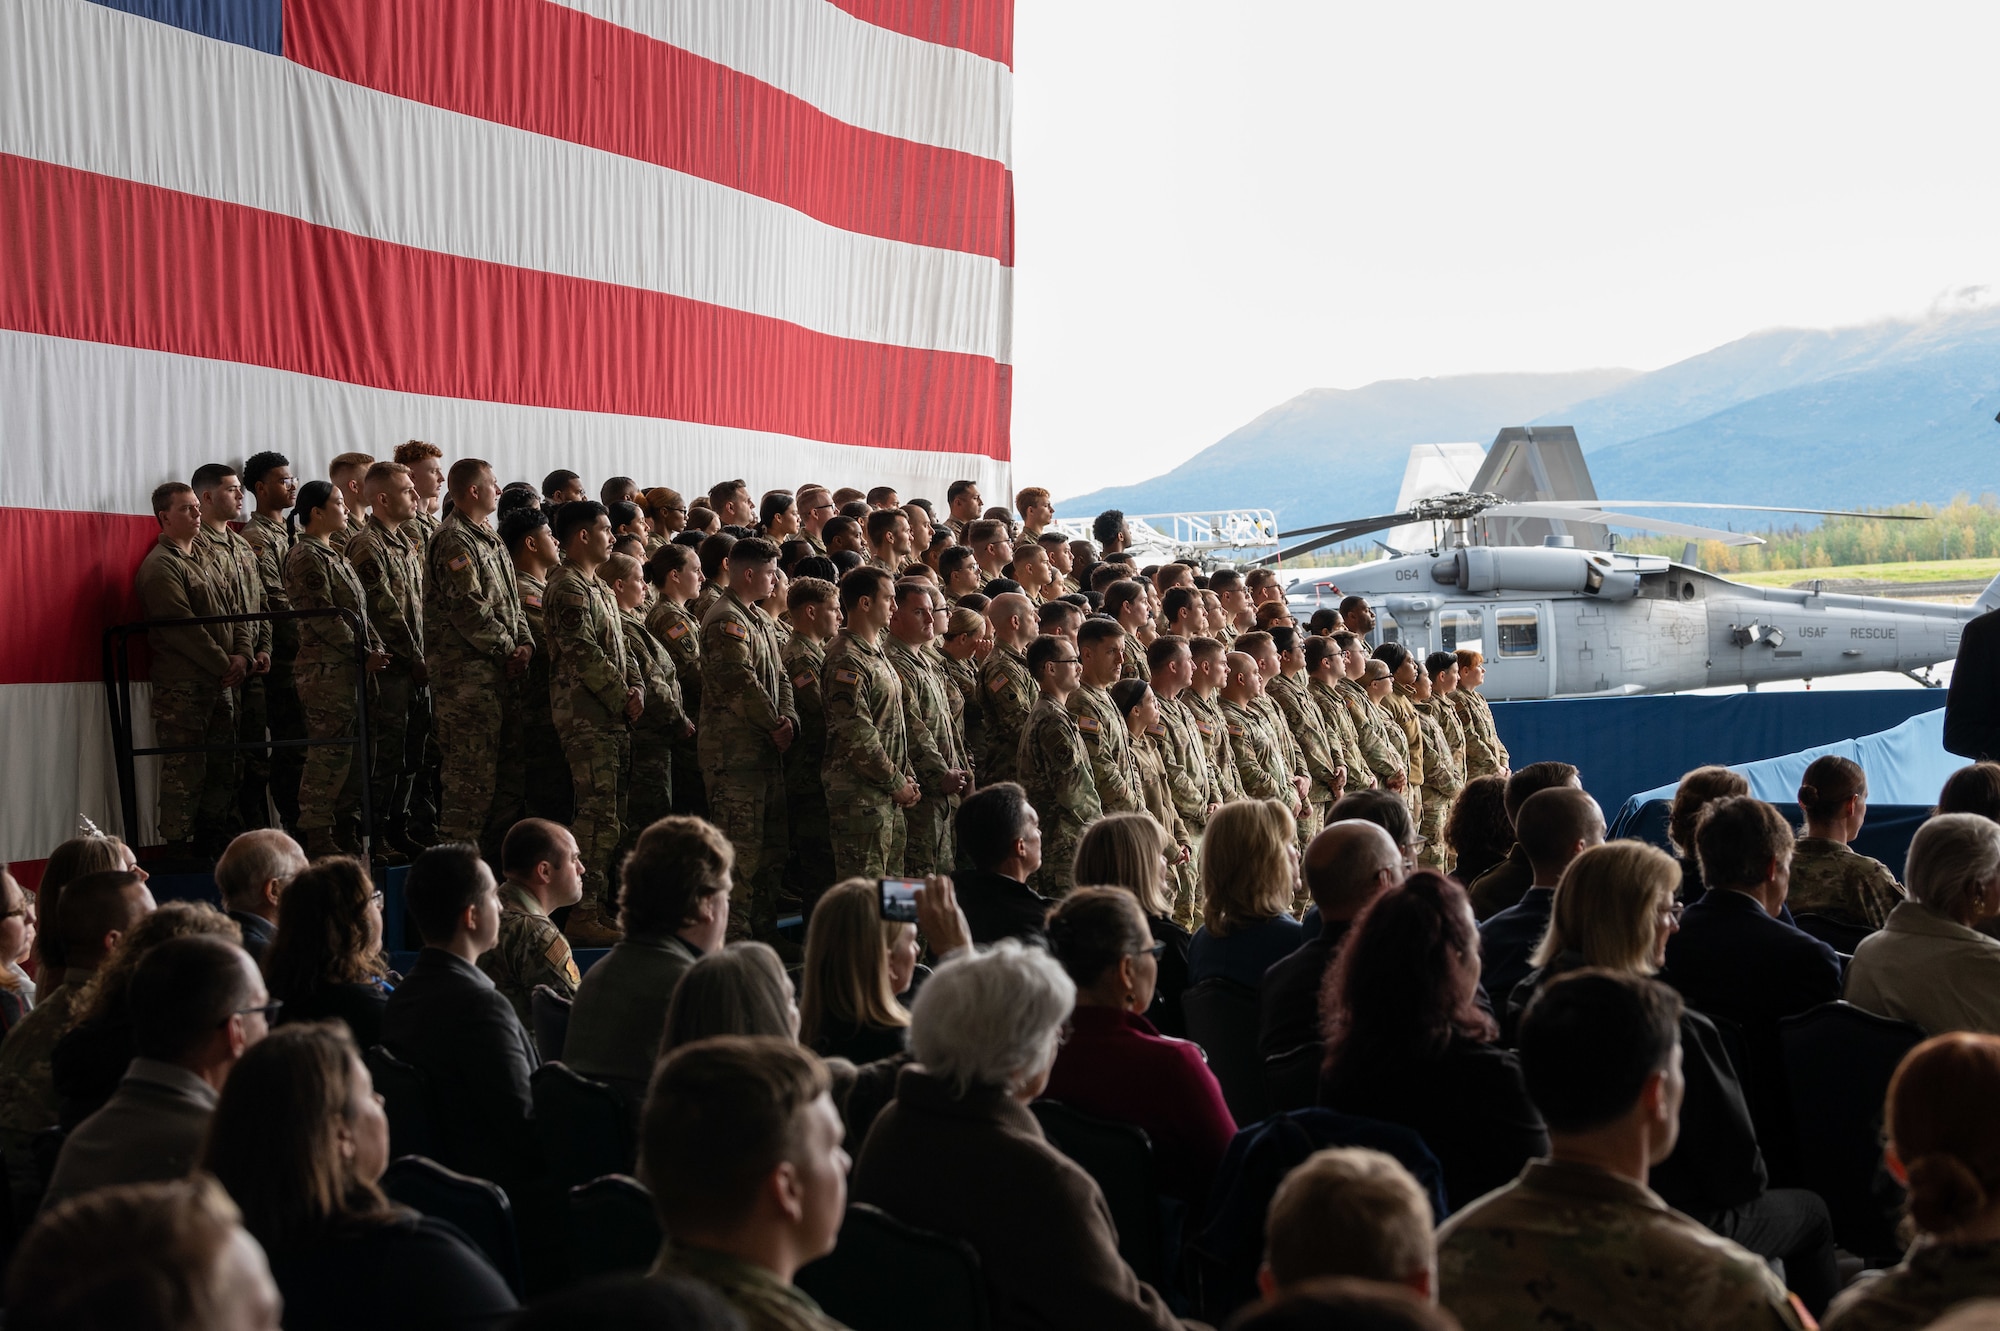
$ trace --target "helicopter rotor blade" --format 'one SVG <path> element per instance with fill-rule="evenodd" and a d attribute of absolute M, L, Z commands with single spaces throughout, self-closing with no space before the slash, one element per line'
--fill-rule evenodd
<path fill-rule="evenodd" d="M 1761 538 L 1748 534 L 1600 510 L 1593 508 L 1569 507 L 1554 503 L 1504 504 L 1488 510 L 1482 517 L 1495 516 L 1532 518 L 1634 528 L 1694 540 L 1714 540 L 1732 546 L 1765 545 Z"/>
<path fill-rule="evenodd" d="M 1883 520 L 1934 520 L 1934 515 L 1861 512 L 1857 511 L 1741 504 L 1677 501 L 1628 500 L 1596 500 L 1592 501 L 1538 501 L 1549 504 L 1567 504 L 1573 502 L 1585 507 L 1608 509 L 1645 508 L 1680 508 L 1785 513 Z"/>
<path fill-rule="evenodd" d="M 1280 539 L 1311 535 L 1348 528 L 1375 529 L 1399 525 L 1415 520 L 1416 516 L 1412 511 L 1347 520 L 1283 531 L 1280 535 Z"/>

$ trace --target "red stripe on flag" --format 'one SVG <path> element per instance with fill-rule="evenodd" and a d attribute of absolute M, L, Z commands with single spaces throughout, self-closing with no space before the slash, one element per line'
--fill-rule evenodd
<path fill-rule="evenodd" d="M 256 209 L 0 153 L 0 326 L 30 332 L 265 366 L 350 383 L 427 395 L 621 414 L 763 431 L 840 444 L 1008 457 L 1009 368 L 989 358 L 837 338 L 774 319 L 666 294 L 474 260 L 378 241 Z"/>
<path fill-rule="evenodd" d="M 446 109 L 667 167 L 781 203 L 831 225 L 888 239 L 991 256 L 1011 265 L 1011 201 L 1007 168 L 998 161 L 854 127 L 777 88 L 681 49 L 547 0 L 438 0 L 386 5 L 379 0 L 284 0 L 284 39 L 287 58 L 343 80 Z"/>
<path fill-rule="evenodd" d="M 837 7 L 868 23 L 926 41 L 959 49 L 1012 66 L 1013 0 L 831 0 Z"/>
<path fill-rule="evenodd" d="M 8 588 L 8 619 L 14 630 L 0 635 L 0 685 L 86 682 L 102 679 L 101 642 L 105 627 L 143 619 L 134 587 L 135 571 L 158 537 L 159 525 L 153 516 L 0 508 L 0 584 Z M 133 654 L 135 669 L 144 677 L 143 634 Z"/>

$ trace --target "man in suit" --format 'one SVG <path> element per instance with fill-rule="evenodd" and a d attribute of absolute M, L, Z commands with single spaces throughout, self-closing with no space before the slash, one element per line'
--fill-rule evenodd
<path fill-rule="evenodd" d="M 131 980 L 134 1058 L 110 1101 L 76 1127 L 64 1142 L 45 1197 L 45 1206 L 109 1185 L 171 1180 L 188 1174 L 199 1154 L 221 1087 L 243 1052 L 267 1033 L 274 1008 L 255 965 L 239 946 L 211 934 L 166 939 L 144 955 Z"/>
<path fill-rule="evenodd" d="M 1604 842 L 1606 829 L 1601 809 L 1593 798 L 1576 787 L 1560 786 L 1535 792 L 1522 802 L 1514 818 L 1517 844 L 1526 857 L 1532 872 L 1531 884 L 1516 904 L 1490 917 L 1480 927 L 1482 983 L 1495 1011 L 1504 1013 L 1513 987 L 1532 970 L 1530 959 L 1548 928 L 1555 888 L 1569 864 L 1586 849 Z"/>
<path fill-rule="evenodd" d="M 957 899 L 967 918 L 975 944 L 986 945 L 1008 937 L 1026 941 L 1045 937 L 1044 917 L 1053 902 L 1028 886 L 1027 880 L 1042 863 L 1042 837 L 1039 818 L 1023 787 L 1011 780 L 982 787 L 962 803 L 955 818 L 959 849 L 975 867 L 953 875 Z"/>
<path fill-rule="evenodd" d="M 1388 832 L 1372 821 L 1351 819 L 1333 822 L 1310 842 L 1301 863 L 1301 877 L 1319 912 L 1320 931 L 1266 971 L 1260 990 L 1259 1051 L 1266 1059 L 1320 1040 L 1320 995 L 1323 979 L 1354 920 L 1382 893 L 1394 887 L 1404 874 L 1402 850 Z"/>
<path fill-rule="evenodd" d="M 1533 882 L 1533 872 L 1524 849 L 1517 841 L 1506 859 L 1489 869 L 1467 886 L 1476 918 L 1483 921 L 1518 902 Z M 1502 804 L 1511 823 L 1527 799 L 1540 790 L 1567 786 L 1581 789 L 1580 773 L 1572 764 L 1554 761 L 1531 763 L 1508 776 Z"/>
<path fill-rule="evenodd" d="M 307 867 L 307 858 L 295 839 L 278 829 L 257 829 L 235 836 L 215 865 L 214 875 L 227 913 L 242 929 L 243 947 L 260 966 L 275 934 L 279 896 L 287 884 Z"/>
<path fill-rule="evenodd" d="M 1946 703 L 1942 745 L 1947 751 L 1978 761 L 2000 758 L 2000 611 L 1988 611 L 1964 625 Z"/>
<path fill-rule="evenodd" d="M 479 956 L 497 945 L 500 929 L 500 904 L 494 877 L 471 843 L 448 843 L 422 852 L 410 869 L 404 891 L 425 945 L 409 974 L 390 997 L 383 1014 L 382 1041 L 389 1051 L 426 1074 L 441 1164 L 515 1190 L 535 1174 L 540 1164 L 531 1122 L 530 1076 L 538 1061 L 532 1043 L 510 1003 L 477 964 Z"/>

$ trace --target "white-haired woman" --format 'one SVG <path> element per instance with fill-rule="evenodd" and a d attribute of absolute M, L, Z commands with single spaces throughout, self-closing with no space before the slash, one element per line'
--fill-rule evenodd
<path fill-rule="evenodd" d="M 1139 1279 L 1122 1259 L 1102 1194 L 1088 1174 L 1048 1144 L 1027 1105 L 1045 1089 L 1077 993 L 1074 983 L 1049 953 L 1006 939 L 985 952 L 961 954 L 943 963 L 921 991 L 912 1013 L 910 1044 L 918 1063 L 902 1069 L 894 1102 L 874 1123 L 851 1179 L 850 1196 L 917 1226 L 966 1240 L 979 1252 L 996 1330 L 1062 1325 L 1102 1328 L 1180 1328 L 1158 1293 Z"/>
<path fill-rule="evenodd" d="M 1949 813 L 1935 816 L 1918 828 L 1905 862 L 1905 882 L 1911 898 L 1894 906 L 1883 928 L 1860 943 L 1847 971 L 1846 1000 L 1870 1011 L 1914 1023 L 1932 1035 L 1961 1031 L 2000 1034 L 2000 943 L 1979 928 L 2000 916 L 2000 825 L 1977 814 Z"/>

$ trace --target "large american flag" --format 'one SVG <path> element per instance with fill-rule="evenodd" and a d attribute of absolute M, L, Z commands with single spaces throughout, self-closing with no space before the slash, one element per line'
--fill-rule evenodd
<path fill-rule="evenodd" d="M 741 474 L 755 491 L 805 482 L 885 484 L 941 499 L 945 482 L 965 475 L 996 496 L 1008 488 L 1012 223 L 1010 158 L 1011 0 L 0 0 L 0 859 L 40 859 L 86 815 L 114 827 L 116 803 L 98 661 L 102 627 L 138 617 L 130 577 L 157 530 L 147 499 L 158 482 L 276 448 L 307 478 L 347 450 L 385 456 L 410 437 L 494 461 L 503 480 L 570 466 L 594 484 L 613 473 L 690 490 Z"/>

